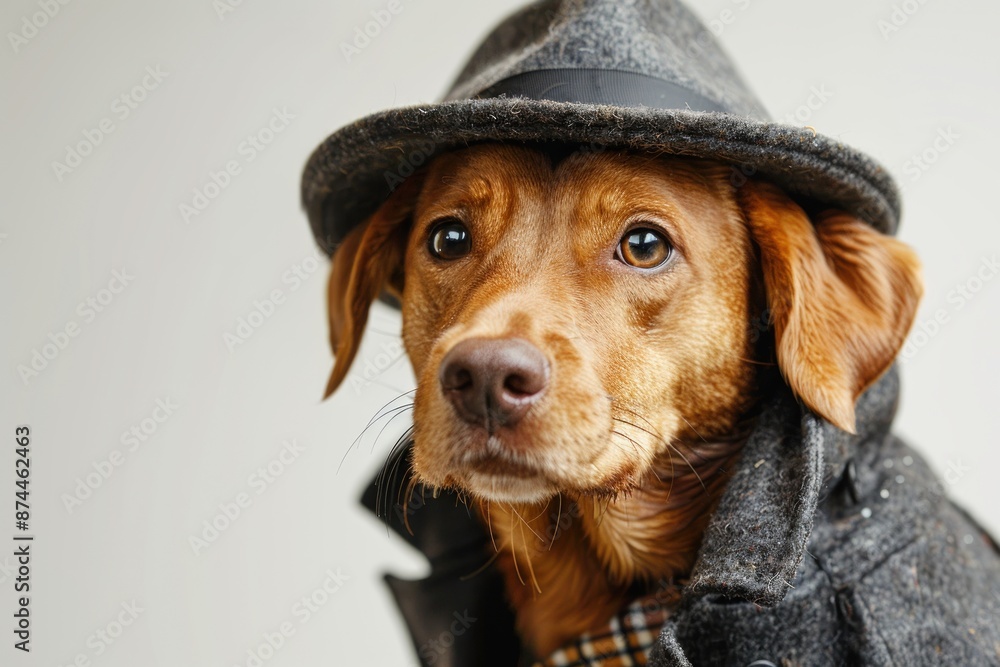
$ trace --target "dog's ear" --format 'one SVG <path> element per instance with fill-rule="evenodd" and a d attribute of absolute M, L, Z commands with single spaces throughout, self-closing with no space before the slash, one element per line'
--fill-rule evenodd
<path fill-rule="evenodd" d="M 854 405 L 859 395 L 888 369 L 903 345 L 914 318 L 923 289 L 918 258 L 910 248 L 842 211 L 826 211 L 811 221 L 805 211 L 775 185 L 749 180 L 737 193 L 752 235 L 758 246 L 780 370 L 791 388 L 808 407 L 838 427 L 853 434 L 855 427 Z"/>
<path fill-rule="evenodd" d="M 384 204 L 366 221 L 351 231 L 340 244 L 333 256 L 327 293 L 331 344 L 335 357 L 335 363 L 323 397 L 329 397 L 343 381 L 358 350 L 366 325 L 371 304 L 384 289 L 401 299 L 403 286 L 403 266 L 410 221 L 422 183 L 422 174 L 415 174 L 400 185 Z"/>

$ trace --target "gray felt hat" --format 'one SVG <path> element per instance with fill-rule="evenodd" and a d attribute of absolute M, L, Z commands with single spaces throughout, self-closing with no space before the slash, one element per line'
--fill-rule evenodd
<path fill-rule="evenodd" d="M 886 170 L 866 155 L 809 129 L 771 122 L 709 30 L 678 0 L 544 0 L 522 9 L 495 28 L 473 54 L 442 103 L 394 109 L 367 116 L 332 134 L 312 154 L 303 173 L 302 197 L 316 240 L 329 254 L 354 226 L 371 215 L 401 181 L 438 153 L 484 141 L 579 144 L 709 158 L 732 163 L 734 185 L 755 174 L 775 182 L 806 205 L 835 206 L 855 214 L 882 232 L 895 233 L 900 211 L 898 191 Z"/>

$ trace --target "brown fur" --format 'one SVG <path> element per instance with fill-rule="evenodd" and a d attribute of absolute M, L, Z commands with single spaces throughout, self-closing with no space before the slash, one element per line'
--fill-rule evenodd
<path fill-rule="evenodd" d="M 410 179 L 335 255 L 329 290 L 332 341 L 337 355 L 328 393 L 341 382 L 357 350 L 370 304 L 382 288 L 401 290 L 404 344 L 417 377 L 413 466 L 420 481 L 431 487 L 457 489 L 476 503 L 496 545 L 522 637 L 541 656 L 573 637 L 602 625 L 633 596 L 658 581 L 681 579 L 691 568 L 706 525 L 742 445 L 743 426 L 752 418 L 770 362 L 768 345 L 756 345 L 751 324 L 769 312 L 774 324 L 773 349 L 788 384 L 810 408 L 845 430 L 854 428 L 853 400 L 886 369 L 903 343 L 921 293 L 916 257 L 904 246 L 841 212 L 825 212 L 813 220 L 777 187 L 754 180 L 735 190 L 726 165 L 686 158 L 656 158 L 612 152 L 572 154 L 556 165 L 544 152 L 516 146 L 483 145 L 440 156 L 421 176 Z M 441 359 L 458 342 L 472 337 L 526 339 L 543 352 L 552 369 L 545 395 L 516 426 L 499 428 L 493 435 L 456 418 L 437 381 Z M 664 270 L 642 273 L 614 258 L 619 239 L 636 223 L 663 229 L 675 246 L 675 257 Z M 459 217 L 473 234 L 472 255 L 444 263 L 426 251 L 429 229 L 443 217 Z"/>

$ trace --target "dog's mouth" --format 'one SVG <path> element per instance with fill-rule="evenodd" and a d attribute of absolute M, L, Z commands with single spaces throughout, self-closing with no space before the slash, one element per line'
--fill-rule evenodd
<path fill-rule="evenodd" d="M 527 464 L 490 454 L 476 456 L 465 462 L 467 468 L 471 471 L 481 475 L 508 477 L 527 479 L 538 477 L 541 472 L 536 468 Z"/>
<path fill-rule="evenodd" d="M 556 494 L 559 490 L 539 476 L 532 477 L 512 476 L 503 474 L 483 473 L 472 470 L 465 474 L 462 486 L 483 499 L 501 502 L 530 504 L 544 501 Z"/>
<path fill-rule="evenodd" d="M 503 502 L 535 502 L 543 500 L 556 493 L 557 489 L 549 479 L 541 467 L 512 457 L 500 452 L 481 451 L 467 453 L 462 459 L 456 471 L 460 486 L 480 497 Z"/>

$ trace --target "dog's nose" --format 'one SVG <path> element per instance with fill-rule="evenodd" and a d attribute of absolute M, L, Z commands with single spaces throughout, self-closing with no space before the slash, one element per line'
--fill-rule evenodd
<path fill-rule="evenodd" d="M 459 342 L 445 356 L 441 364 L 439 378 L 444 392 L 461 418 L 470 423 L 490 428 L 494 425 L 510 426 L 517 423 L 544 392 L 548 380 L 549 370 L 546 358 L 535 346 L 522 339 L 497 339 L 473 338 Z"/>

